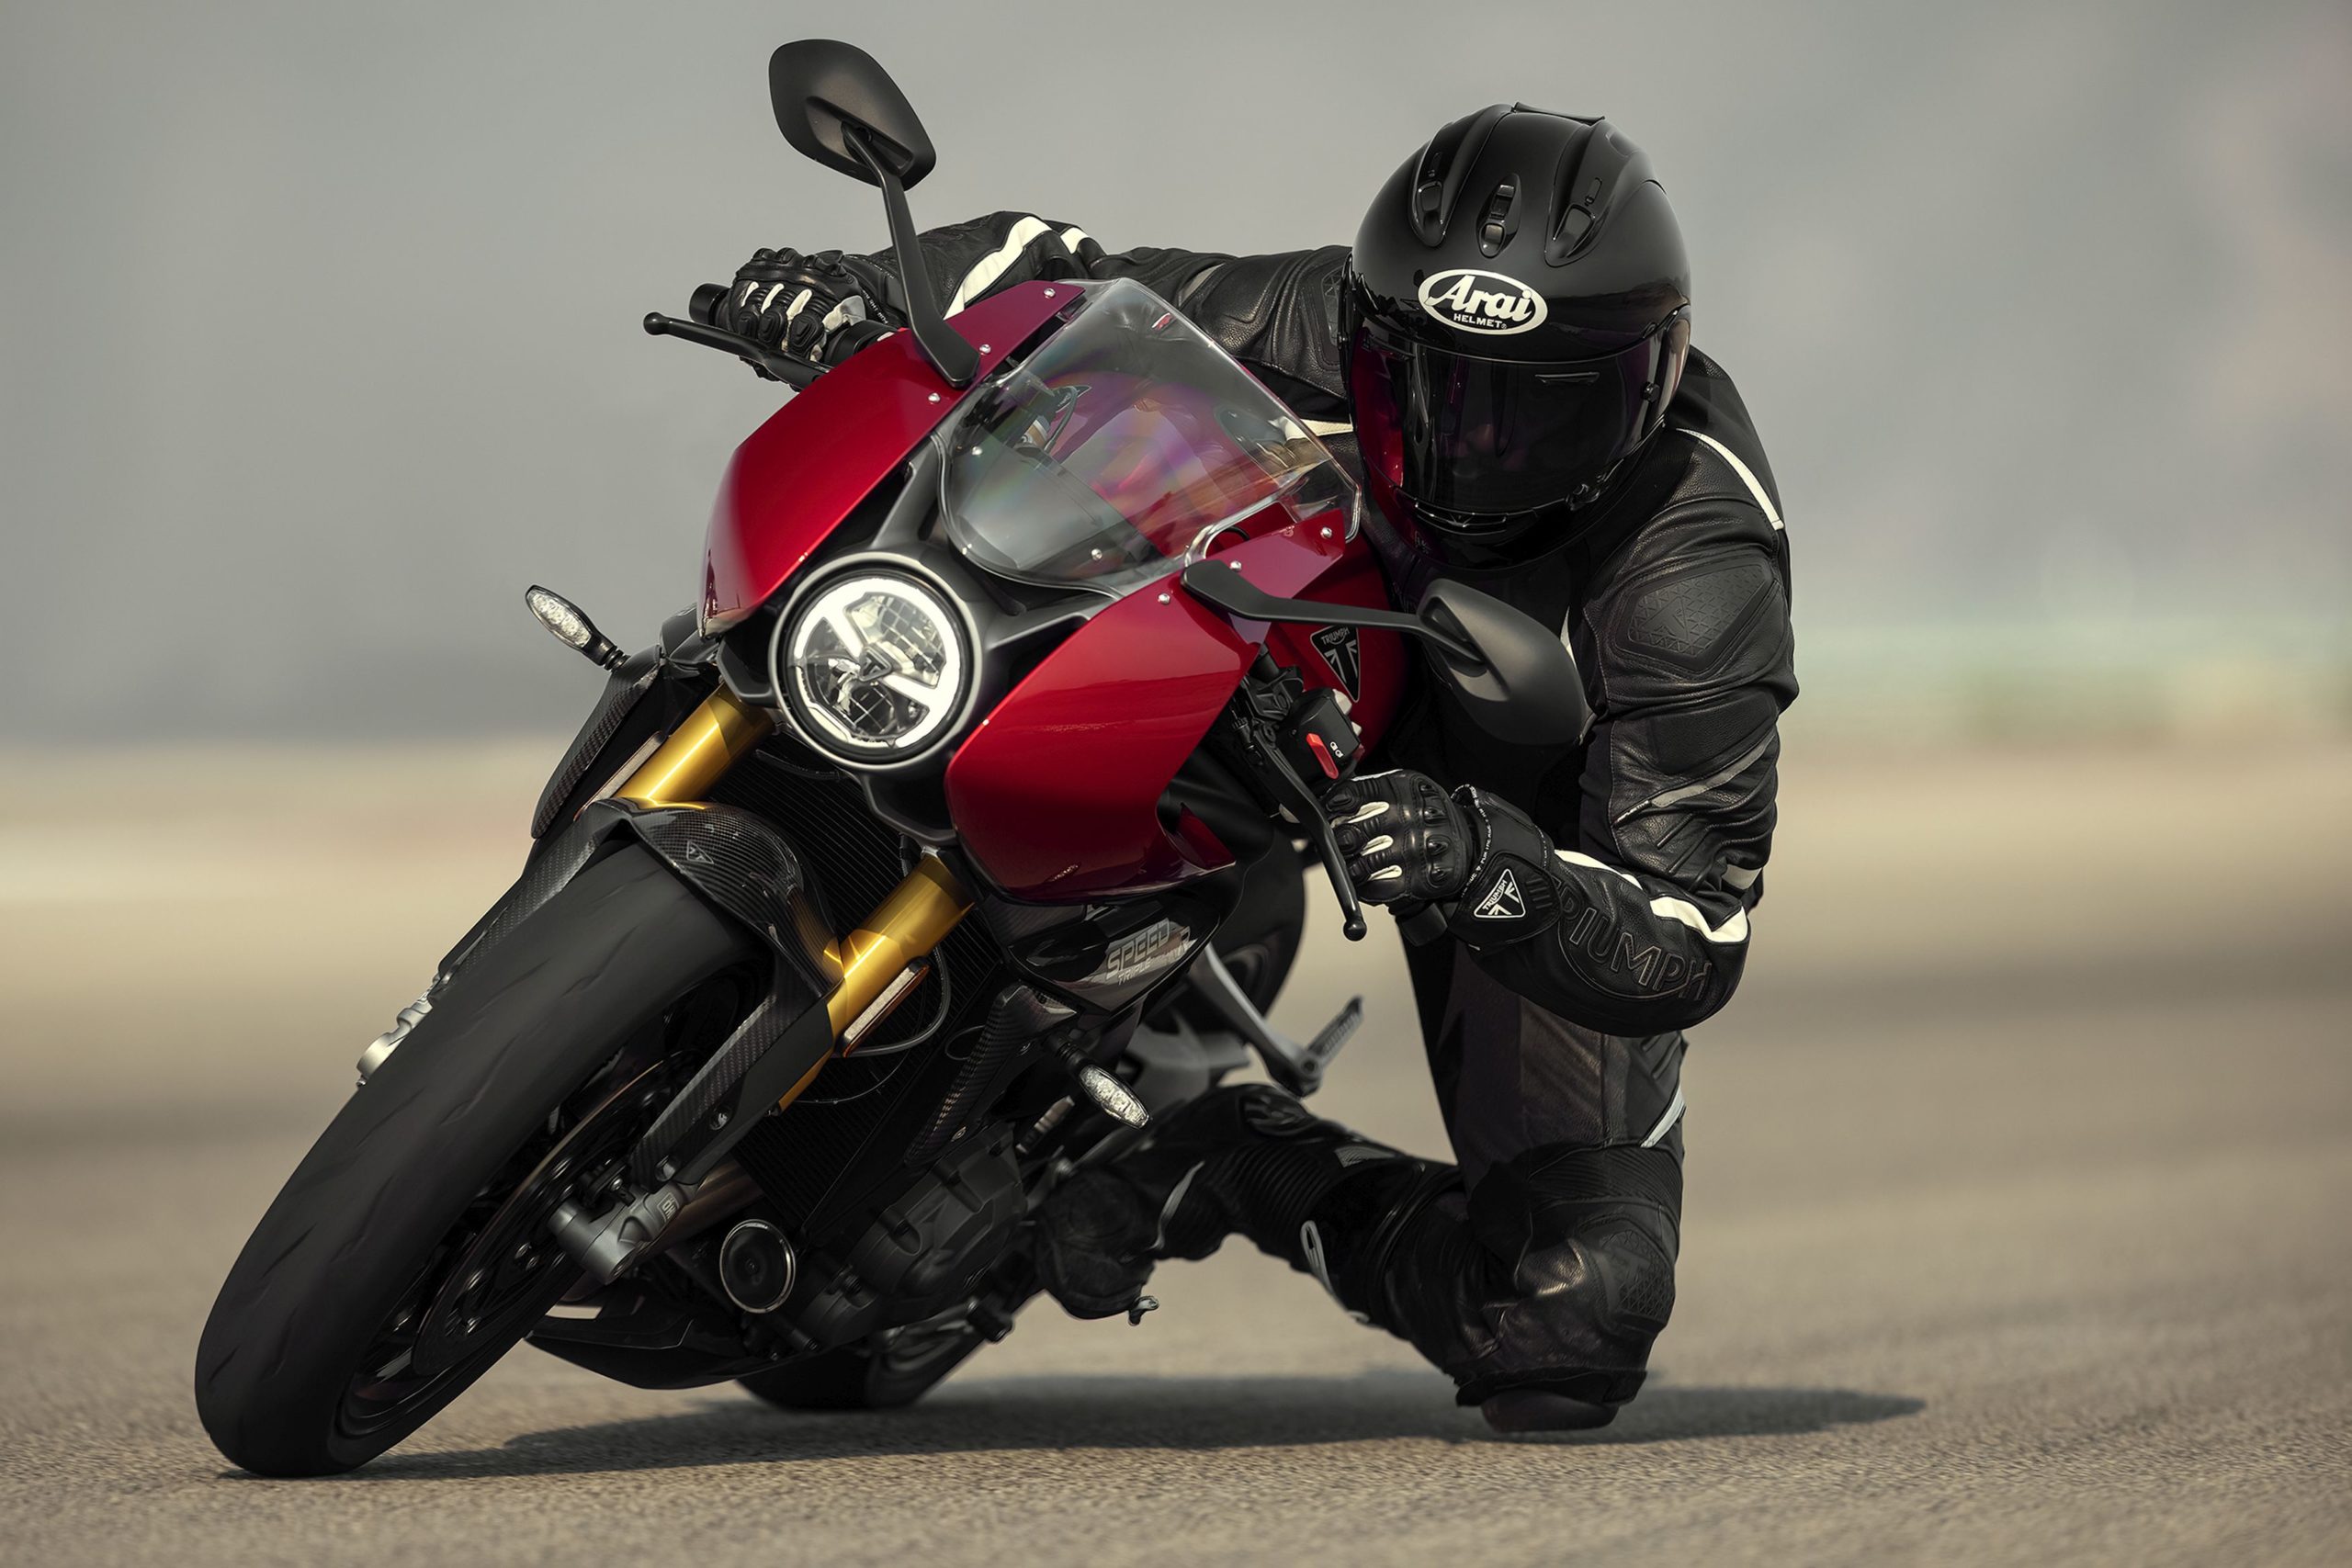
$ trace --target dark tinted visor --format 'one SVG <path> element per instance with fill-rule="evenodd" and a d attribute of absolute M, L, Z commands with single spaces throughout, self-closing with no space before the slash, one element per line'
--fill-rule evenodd
<path fill-rule="evenodd" d="M 1524 512 L 1563 502 L 1578 484 L 1598 478 L 1632 450 L 1639 439 L 1663 333 L 1612 355 L 1571 362 L 1510 361 L 1459 354 L 1396 337 L 1369 321 L 1358 324 L 1351 344 L 1350 389 L 1362 451 L 1409 501 L 1451 513 L 1496 515 Z"/>

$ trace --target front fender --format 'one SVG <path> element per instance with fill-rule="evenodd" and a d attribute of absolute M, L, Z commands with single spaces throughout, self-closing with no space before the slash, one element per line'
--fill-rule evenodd
<path fill-rule="evenodd" d="M 501 941 L 587 866 L 616 835 L 635 839 L 699 896 L 748 930 L 775 953 L 780 968 L 821 1001 L 838 981 L 826 951 L 831 940 L 807 894 L 808 883 L 797 852 L 776 828 L 748 811 L 719 805 L 650 807 L 615 797 L 591 803 L 568 827 L 535 850 L 515 883 L 443 960 L 427 995 L 439 990 L 463 965 Z"/>
<path fill-rule="evenodd" d="M 718 909 L 756 933 L 820 1000 L 830 995 L 838 978 L 827 952 L 834 934 L 825 929 L 807 892 L 808 882 L 797 852 L 778 829 L 749 811 L 718 804 L 652 807 L 616 798 L 594 803 L 582 818 L 604 826 L 603 837 L 624 831 L 632 835 L 684 883 Z"/>
<path fill-rule="evenodd" d="M 534 853 L 515 885 L 443 965 L 435 990 L 467 963 L 503 939 L 618 839 L 634 840 L 699 897 L 763 942 L 776 960 L 769 991 L 658 1117 L 630 1154 L 632 1171 L 640 1182 L 697 1182 L 752 1125 L 831 1054 L 835 1042 L 826 1004 L 839 981 L 824 928 L 806 894 L 807 881 L 797 852 L 779 829 L 746 810 L 720 805 L 651 807 L 609 797 L 586 807 L 570 826 Z"/>

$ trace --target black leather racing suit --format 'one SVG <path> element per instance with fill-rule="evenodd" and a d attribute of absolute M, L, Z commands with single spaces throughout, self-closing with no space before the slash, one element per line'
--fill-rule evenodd
<path fill-rule="evenodd" d="M 1409 1158 L 1317 1119 L 1261 1088 L 1214 1096 L 1165 1140 L 1158 1244 L 1163 1255 L 1201 1256 L 1236 1230 L 1318 1277 L 1348 1308 L 1405 1337 L 1456 1379 L 1464 1404 L 1530 1385 L 1608 1407 L 1632 1397 L 1672 1303 L 1680 1194 L 1683 1031 L 1723 1007 L 1739 979 L 1774 826 L 1778 716 L 1794 697 L 1788 557 L 1771 473 L 1743 402 L 1720 367 L 1694 350 L 1663 429 L 1548 552 L 1487 571 L 1439 567 L 1374 522 L 1398 600 L 1408 604 L 1442 569 L 1562 629 L 1581 667 L 1595 720 L 1581 744 L 1542 748 L 1497 742 L 1454 710 L 1442 686 L 1417 681 L 1374 766 L 1406 766 L 1475 790 L 1490 834 L 1530 869 L 1525 914 L 1487 923 L 1456 913 L 1452 937 L 1408 952 L 1421 1028 L 1459 1169 Z M 1110 254 L 1075 227 L 1005 212 L 923 235 L 927 263 L 953 308 L 1031 278 L 1133 277 L 1170 300 L 1290 403 L 1351 467 L 1338 323 L 1345 247 L 1246 258 L 1157 248 Z"/>

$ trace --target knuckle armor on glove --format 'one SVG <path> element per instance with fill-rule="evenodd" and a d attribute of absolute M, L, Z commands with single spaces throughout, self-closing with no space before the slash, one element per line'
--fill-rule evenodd
<path fill-rule="evenodd" d="M 787 249 L 758 251 L 740 270 L 714 315 L 717 325 L 769 347 L 809 358 L 819 357 L 828 336 L 848 322 L 867 320 L 870 307 L 858 278 L 842 265 L 838 251 L 808 255 Z"/>
<path fill-rule="evenodd" d="M 1403 901 L 1437 902 L 1452 899 L 1462 890 L 1476 851 L 1464 819 L 1442 786 L 1425 775 L 1404 769 L 1357 778 L 1335 790 L 1325 804 L 1352 882 L 1363 900 L 1380 905 Z"/>

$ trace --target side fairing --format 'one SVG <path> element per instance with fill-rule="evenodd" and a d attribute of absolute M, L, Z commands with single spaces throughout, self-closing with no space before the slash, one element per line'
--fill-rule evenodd
<path fill-rule="evenodd" d="M 1254 660 L 1266 627 L 1235 624 L 1179 589 L 1172 574 L 1102 609 L 1028 674 L 967 739 L 948 765 L 945 782 L 949 807 L 966 852 L 995 885 L 1015 899 L 1052 903 L 1161 890 L 1230 864 L 1230 856 L 1205 826 L 1186 813 L 1163 815 L 1162 798 Z M 1271 531 L 1217 552 L 1271 593 L 1364 604 L 1381 591 L 1367 548 L 1325 534 L 1328 515 Z M 1401 654 L 1389 634 L 1365 634 L 1361 684 L 1385 694 L 1363 715 L 1371 739 L 1392 710 Z M 1312 685 L 1338 683 L 1302 638 L 1277 637 L 1276 657 L 1300 665 Z"/>

